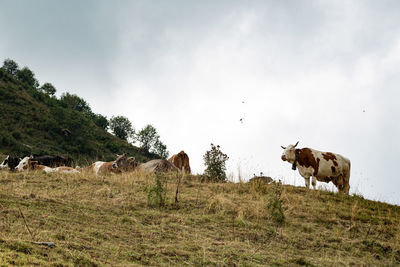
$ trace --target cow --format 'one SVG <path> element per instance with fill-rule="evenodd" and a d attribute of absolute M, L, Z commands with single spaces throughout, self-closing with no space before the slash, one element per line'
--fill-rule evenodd
<path fill-rule="evenodd" d="M 122 161 L 120 164 L 120 170 L 127 172 L 135 170 L 138 165 L 139 164 L 135 161 L 135 157 L 129 157 L 125 160 L 127 161 Z"/>
<path fill-rule="evenodd" d="M 62 173 L 79 173 L 79 171 L 78 170 L 71 167 L 62 166 L 53 168 L 43 165 L 38 164 L 38 161 L 34 160 L 34 158 L 32 155 L 23 158 L 15 169 L 18 171 L 23 171 L 38 170 L 43 171 L 47 173 L 55 172 Z"/>
<path fill-rule="evenodd" d="M 296 170 L 297 167 L 301 176 L 305 179 L 305 185 L 308 190 L 310 182 L 310 177 L 312 177 L 312 185 L 315 190 L 317 180 L 326 183 L 332 182 L 337 188 L 339 192 L 349 194 L 350 184 L 349 185 L 350 175 L 350 160 L 338 154 L 330 152 L 323 152 L 309 148 L 295 149 L 299 142 L 294 145 L 288 145 L 287 147 L 281 146 L 284 150 L 281 158 L 283 161 L 287 161 L 292 164 L 292 169 Z"/>
<path fill-rule="evenodd" d="M 0 165 L 0 169 L 5 169 L 9 168 L 12 171 L 14 171 L 16 166 L 18 165 L 21 160 L 22 159 L 17 157 L 13 157 L 9 155 L 5 158 L 5 159 Z"/>
<path fill-rule="evenodd" d="M 15 168 L 15 170 L 20 171 L 34 170 L 33 169 L 33 165 L 37 163 L 37 161 L 33 161 L 33 157 L 32 155 L 30 156 L 24 157 Z"/>
<path fill-rule="evenodd" d="M 126 166 L 128 161 L 125 153 L 119 156 L 118 156 L 116 160 L 115 161 L 107 162 L 99 161 L 95 162 L 90 166 L 89 167 L 90 170 L 94 171 L 95 174 L 116 173 L 121 173 L 124 168 L 126 168 Z"/>
<path fill-rule="evenodd" d="M 34 170 L 38 170 L 43 171 L 46 173 L 54 173 L 52 172 L 61 173 L 79 173 L 81 172 L 77 169 L 70 167 L 66 166 L 62 166 L 53 168 L 47 166 L 35 164 L 36 163 L 34 160 L 33 165 L 31 164 Z"/>
<path fill-rule="evenodd" d="M 179 169 L 184 172 L 190 174 L 191 172 L 188 155 L 182 150 L 177 154 L 174 155 L 170 158 L 167 160 Z"/>
<path fill-rule="evenodd" d="M 43 155 L 41 156 L 35 156 L 33 157 L 33 161 L 37 161 L 39 165 L 44 165 L 50 167 L 68 166 L 71 167 L 72 165 L 72 160 L 71 158 L 66 156 L 52 155 Z"/>
<path fill-rule="evenodd" d="M 156 160 L 151 160 L 145 163 L 142 163 L 137 166 L 137 169 L 141 171 L 148 172 L 156 173 L 165 172 L 180 172 L 180 170 L 174 165 L 170 162 L 166 160 L 160 159 L 154 159 Z"/>

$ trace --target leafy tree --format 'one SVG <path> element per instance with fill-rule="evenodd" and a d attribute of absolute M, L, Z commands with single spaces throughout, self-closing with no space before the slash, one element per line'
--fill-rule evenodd
<path fill-rule="evenodd" d="M 106 117 L 101 114 L 93 114 L 93 118 L 92 119 L 95 124 L 105 130 L 107 130 L 108 126 L 109 126 L 109 122 Z"/>
<path fill-rule="evenodd" d="M 2 67 L 6 72 L 15 77 L 16 77 L 18 70 L 19 67 L 17 63 L 14 61 L 10 59 L 6 59 L 3 64 L 3 67 Z"/>
<path fill-rule="evenodd" d="M 159 156 L 164 159 L 168 158 L 169 152 L 167 151 L 167 147 L 160 139 L 160 137 L 156 130 L 154 126 L 150 125 L 147 125 L 143 128 L 142 128 L 136 136 L 136 140 L 140 143 L 140 147 L 144 150 L 148 152 L 151 152 Z"/>
<path fill-rule="evenodd" d="M 156 154 L 162 158 L 163 159 L 167 159 L 169 152 L 167 150 L 167 146 L 164 144 L 158 139 L 154 144 L 152 152 Z"/>
<path fill-rule="evenodd" d="M 226 165 L 225 167 L 226 162 L 229 158 L 226 154 L 222 153 L 222 152 L 219 145 L 215 146 L 216 145 L 211 144 L 211 150 L 207 151 L 203 157 L 206 168 L 204 173 L 210 180 L 217 181 L 226 181 L 227 177 L 225 172 L 226 170 Z"/>
<path fill-rule="evenodd" d="M 30 86 L 37 88 L 39 85 L 38 81 L 36 79 L 34 73 L 27 67 L 25 67 L 20 70 L 17 71 L 16 75 L 18 80 L 29 85 Z"/>
<path fill-rule="evenodd" d="M 67 92 L 62 94 L 60 100 L 61 105 L 67 108 L 81 112 L 87 115 L 91 115 L 92 111 L 88 103 L 82 98 L 74 94 L 71 94 Z"/>
<path fill-rule="evenodd" d="M 141 145 L 140 147 L 144 150 L 148 152 L 150 152 L 150 150 L 154 145 L 159 138 L 159 136 L 156 129 L 151 125 L 148 125 L 141 129 L 137 135 L 137 141 L 139 141 Z"/>
<path fill-rule="evenodd" d="M 56 93 L 56 88 L 50 83 L 44 83 L 40 88 L 40 90 L 49 95 L 52 96 Z"/>
<path fill-rule="evenodd" d="M 113 116 L 109 121 L 109 126 L 114 135 L 124 140 L 128 140 L 128 138 L 132 138 L 134 136 L 135 132 L 133 128 L 132 124 L 129 120 L 129 119 L 123 116 Z"/>

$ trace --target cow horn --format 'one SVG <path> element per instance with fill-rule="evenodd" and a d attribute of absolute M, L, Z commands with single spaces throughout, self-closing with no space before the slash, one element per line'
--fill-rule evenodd
<path fill-rule="evenodd" d="M 284 149 L 286 149 L 286 147 L 282 146 L 280 146 Z"/>
<path fill-rule="evenodd" d="M 297 141 L 297 143 L 293 146 L 296 147 L 298 145 L 299 141 Z"/>

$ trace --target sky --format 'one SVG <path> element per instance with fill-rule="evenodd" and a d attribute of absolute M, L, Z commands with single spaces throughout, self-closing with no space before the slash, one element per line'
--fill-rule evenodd
<path fill-rule="evenodd" d="M 148 124 L 154 124 L 171 155 L 183 150 L 189 155 L 192 171 L 199 174 L 204 171 L 203 156 L 212 143 L 221 146 L 221 150 L 228 155 L 227 172 L 230 178 L 247 180 L 260 172 L 288 184 L 304 187 L 304 179 L 285 162 L 280 159 L 283 147 L 300 141 L 298 146 L 339 153 L 351 160 L 350 193 L 361 195 L 366 198 L 400 205 L 400 178 L 398 173 L 400 145 L 399 101 L 400 67 L 400 2 L 395 0 L 370 1 L 366 0 L 232 1 L 120 1 L 0 0 L 0 60 L 13 59 L 22 67 L 27 66 L 33 71 L 40 83 L 51 82 L 57 89 L 57 97 L 66 92 L 77 94 L 88 102 L 94 112 L 110 117 L 120 115 L 128 117 L 137 131 Z M 332 184 L 317 183 L 321 187 L 334 191 Z"/>

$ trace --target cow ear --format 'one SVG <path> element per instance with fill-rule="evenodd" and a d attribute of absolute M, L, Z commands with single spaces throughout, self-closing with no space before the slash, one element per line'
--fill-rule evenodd
<path fill-rule="evenodd" d="M 296 147 L 298 145 L 299 141 L 297 141 L 297 143 L 293 146 Z"/>
<path fill-rule="evenodd" d="M 281 147 L 281 148 L 286 149 L 286 147 L 282 146 Z"/>

